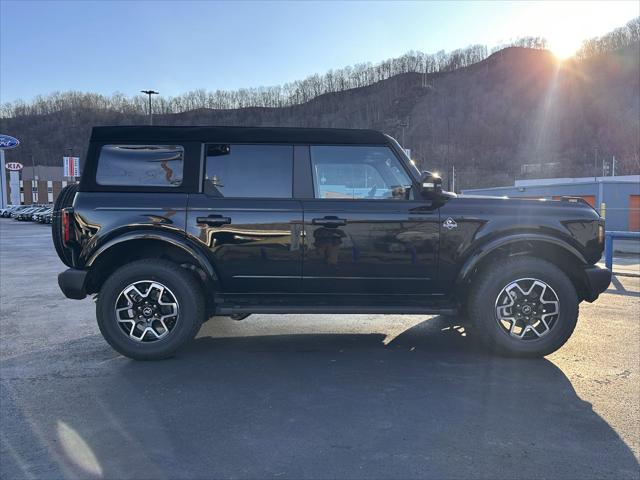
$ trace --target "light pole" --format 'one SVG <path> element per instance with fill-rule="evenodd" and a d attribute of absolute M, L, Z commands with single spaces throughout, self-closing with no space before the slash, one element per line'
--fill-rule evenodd
<path fill-rule="evenodd" d="M 159 94 L 159 92 L 152 90 L 142 90 L 141 93 L 148 95 L 149 111 L 148 109 L 149 117 L 149 124 L 153 126 L 152 107 L 152 101 L 151 99 L 152 95 L 157 94 L 155 95 Z"/>
<path fill-rule="evenodd" d="M 399 124 L 402 129 L 402 147 L 405 148 L 405 128 L 409 126 L 408 121 L 406 120 L 404 121 L 403 121 Z"/>

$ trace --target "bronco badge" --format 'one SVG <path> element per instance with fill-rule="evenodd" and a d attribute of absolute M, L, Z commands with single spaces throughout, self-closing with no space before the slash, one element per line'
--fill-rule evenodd
<path fill-rule="evenodd" d="M 457 223 L 450 217 L 449 217 L 444 221 L 443 226 L 443 227 L 449 230 L 451 230 L 457 227 Z"/>

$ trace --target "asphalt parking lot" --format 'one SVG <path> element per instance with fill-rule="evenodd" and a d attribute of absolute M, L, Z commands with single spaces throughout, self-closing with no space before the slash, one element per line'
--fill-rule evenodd
<path fill-rule="evenodd" d="M 250 317 L 242 322 L 217 317 L 206 323 L 195 342 L 173 359 L 160 362 L 134 362 L 113 352 L 100 335 L 95 321 L 93 300 L 67 301 L 57 287 L 56 274 L 64 268 L 51 246 L 49 226 L 0 219 L 0 441 L 0 478 L 432 478 L 640 478 L 640 278 L 619 277 L 596 304 L 582 304 L 579 324 L 571 340 L 558 352 L 543 360 L 515 360 L 487 356 L 468 336 L 447 327 L 440 317 L 355 315 L 343 316 L 267 315 Z"/>

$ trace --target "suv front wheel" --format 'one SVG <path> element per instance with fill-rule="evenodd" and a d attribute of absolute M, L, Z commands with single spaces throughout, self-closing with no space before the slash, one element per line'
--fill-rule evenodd
<path fill-rule="evenodd" d="M 152 360 L 170 357 L 182 346 L 195 337 L 205 317 L 205 313 L 202 289 L 192 274 L 183 268 L 169 261 L 154 259 L 146 259 L 133 262 L 116 270 L 104 283 L 99 293 L 96 308 L 98 325 L 102 334 L 110 345 L 121 354 L 136 360 Z"/>
<path fill-rule="evenodd" d="M 469 316 L 473 321 L 475 334 L 491 349 L 510 356 L 531 357 L 539 357 L 547 355 L 559 349 L 570 337 L 576 325 L 579 311 L 577 295 L 573 284 L 564 272 L 549 262 L 533 257 L 513 257 L 494 265 L 486 267 L 472 284 L 467 309 Z"/>

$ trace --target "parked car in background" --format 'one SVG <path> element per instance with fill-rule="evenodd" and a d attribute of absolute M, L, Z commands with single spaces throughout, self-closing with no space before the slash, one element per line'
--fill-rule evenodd
<path fill-rule="evenodd" d="M 33 205 L 28 205 L 30 206 L 25 206 L 25 208 L 18 209 L 14 211 L 11 213 L 11 217 L 15 220 L 22 221 L 25 215 L 29 213 L 35 209 L 36 207 Z"/>
<path fill-rule="evenodd" d="M 29 205 L 14 205 L 16 206 L 11 206 L 6 208 L 1 211 L 0 216 L 4 218 L 8 218 L 12 217 L 12 214 L 21 210 L 32 207 Z"/>
<path fill-rule="evenodd" d="M 8 205 L 4 208 L 0 209 L 0 217 L 5 217 L 6 215 L 6 213 L 10 212 L 12 209 L 16 207 L 17 206 L 12 205 Z"/>
<path fill-rule="evenodd" d="M 50 207 L 46 207 L 42 210 L 34 214 L 33 215 L 33 221 L 40 223 L 45 223 L 46 219 L 46 216 L 52 213 L 53 208 L 51 205 Z"/>
<path fill-rule="evenodd" d="M 38 216 L 39 216 L 47 211 L 50 207 L 46 205 L 44 206 L 43 206 L 31 213 L 27 219 L 27 221 L 37 221 Z"/>
<path fill-rule="evenodd" d="M 34 212 L 38 211 L 40 207 L 36 206 L 22 211 L 18 213 L 18 215 L 14 218 L 20 221 L 25 221 L 30 220 L 31 216 Z"/>
<path fill-rule="evenodd" d="M 15 219 L 19 221 L 32 221 L 33 219 L 33 215 L 42 211 L 48 207 L 44 206 L 35 206 L 35 207 L 21 211 L 16 215 Z"/>

